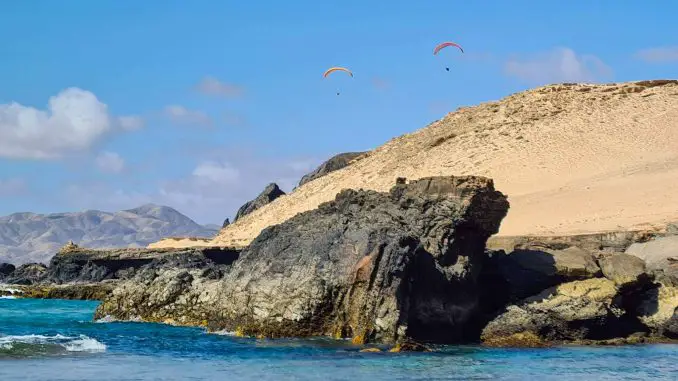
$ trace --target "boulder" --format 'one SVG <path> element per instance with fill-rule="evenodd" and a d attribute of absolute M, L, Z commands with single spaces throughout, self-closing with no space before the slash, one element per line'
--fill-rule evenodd
<path fill-rule="evenodd" d="M 338 154 L 332 157 L 323 163 L 312 172 L 303 176 L 298 185 L 299 186 L 323 176 L 334 171 L 341 169 L 347 166 L 355 159 L 365 152 L 348 152 Z"/>
<path fill-rule="evenodd" d="M 459 342 L 479 335 L 476 318 L 481 307 L 477 281 L 481 271 L 487 238 L 496 232 L 508 209 L 507 197 L 495 190 L 492 180 L 479 176 L 425 178 L 407 183 L 401 180 L 387 193 L 364 190 L 343 190 L 333 201 L 322 204 L 318 209 L 302 213 L 280 224 L 264 229 L 220 280 L 209 280 L 190 271 L 183 275 L 157 272 L 142 279 L 142 272 L 116 289 L 97 309 L 96 315 L 127 319 L 135 317 L 150 321 L 178 321 L 182 324 L 206 325 L 212 330 L 226 330 L 242 335 L 273 337 L 332 336 L 338 338 L 352 338 L 357 345 L 372 342 L 392 343 Z"/>
<path fill-rule="evenodd" d="M 256 198 L 252 200 L 247 202 L 240 207 L 237 212 L 233 222 L 235 222 L 239 219 L 248 214 L 249 214 L 267 204 L 273 201 L 277 198 L 286 194 L 274 183 L 269 183 L 265 188 Z"/>
<path fill-rule="evenodd" d="M 649 275 L 644 261 L 638 257 L 626 254 L 614 254 L 601 256 L 598 260 L 602 272 L 605 277 L 613 281 L 619 286 L 629 285 L 644 280 L 650 280 L 651 276 Z"/>
<path fill-rule="evenodd" d="M 662 285 L 647 291 L 639 298 L 640 302 L 635 312 L 641 322 L 649 328 L 655 336 L 678 339 L 678 287 Z"/>
<path fill-rule="evenodd" d="M 501 252 L 491 254 L 489 266 L 493 266 L 504 284 L 509 288 L 505 290 L 510 295 L 509 299 L 515 301 L 536 294 L 545 289 L 569 281 L 589 279 L 600 275 L 601 271 L 591 253 L 576 247 L 571 247 L 561 250 L 533 245 L 529 245 L 522 249 L 517 249 L 508 254 Z"/>
<path fill-rule="evenodd" d="M 626 312 L 616 305 L 618 290 L 614 282 L 603 277 L 566 283 L 553 287 L 525 300 L 521 304 L 509 306 L 506 311 L 488 324 L 482 332 L 481 339 L 488 346 L 540 346 L 554 342 L 566 342 L 580 340 L 597 340 L 624 337 L 643 328 L 627 317 Z"/>
<path fill-rule="evenodd" d="M 222 226 L 222 228 L 224 228 L 230 225 L 230 221 L 229 218 L 226 218 L 223 223 Z"/>
<path fill-rule="evenodd" d="M 641 258 L 647 265 L 648 269 L 654 273 L 657 279 L 665 283 L 678 287 L 678 235 L 659 238 L 643 243 L 637 243 L 632 245 L 626 250 L 626 254 Z"/>

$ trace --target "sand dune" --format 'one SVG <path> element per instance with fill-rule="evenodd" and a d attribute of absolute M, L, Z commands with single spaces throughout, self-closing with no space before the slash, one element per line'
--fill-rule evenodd
<path fill-rule="evenodd" d="M 568 84 L 547 86 L 512 95 L 498 101 L 461 109 L 418 131 L 394 139 L 359 158 L 350 166 L 308 183 L 222 230 L 212 243 L 219 245 L 246 245 L 265 227 L 282 222 L 298 213 L 315 208 L 321 203 L 330 200 L 343 188 L 361 188 L 385 191 L 393 185 L 396 177 L 414 179 L 429 176 L 474 174 L 494 178 L 497 189 L 508 195 L 511 208 L 500 229 L 500 235 L 532 235 L 584 233 L 655 226 L 678 220 L 678 81 L 646 81 L 604 85 Z"/>

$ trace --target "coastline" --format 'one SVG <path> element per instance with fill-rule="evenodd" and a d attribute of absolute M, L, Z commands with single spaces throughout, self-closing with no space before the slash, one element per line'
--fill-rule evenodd
<path fill-rule="evenodd" d="M 370 352 L 384 346 L 394 351 L 425 351 L 439 344 L 477 344 L 490 347 L 536 347 L 578 345 L 624 345 L 677 342 L 678 320 L 670 309 L 678 307 L 677 272 L 670 258 L 640 259 L 629 251 L 643 252 L 645 246 L 676 240 L 675 228 L 611 232 L 566 236 L 504 237 L 493 235 L 508 206 L 487 180 L 474 177 L 443 177 L 413 181 L 399 180 L 389 194 L 365 191 L 346 191 L 331 203 L 267 230 L 246 249 L 214 248 L 88 250 L 71 244 L 63 248 L 43 270 L 28 264 L 33 279 L 19 279 L 30 284 L 7 286 L 22 292 L 17 297 L 101 300 L 94 318 L 116 321 L 145 321 L 181 326 L 201 326 L 209 332 L 228 331 L 239 337 L 275 338 L 294 337 L 327 337 L 348 340 Z M 325 257 L 337 264 L 317 273 L 317 259 Z M 440 298 L 449 298 L 453 313 L 435 307 Z M 456 211 L 448 217 L 453 225 L 439 223 L 446 210 Z M 322 292 L 319 281 L 336 285 Z M 349 227 L 334 232 L 337 220 Z M 406 211 L 407 220 L 392 225 Z M 465 248 L 458 252 L 454 242 L 461 242 Z M 431 257 L 432 264 L 415 258 Z M 448 274 L 436 281 L 436 273 Z"/>

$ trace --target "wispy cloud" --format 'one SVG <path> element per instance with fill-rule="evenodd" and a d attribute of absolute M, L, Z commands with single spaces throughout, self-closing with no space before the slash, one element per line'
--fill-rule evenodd
<path fill-rule="evenodd" d="M 11 178 L 7 179 L 0 179 L 0 196 L 4 197 L 15 196 L 24 193 L 27 189 L 27 185 L 23 179 L 15 178 Z"/>
<path fill-rule="evenodd" d="M 0 104 L 0 157 L 19 159 L 54 159 L 75 151 L 84 151 L 91 147 L 95 142 L 112 129 L 112 124 L 107 105 L 99 101 L 93 93 L 77 88 L 67 88 L 49 99 L 46 111 L 14 102 L 7 104 Z"/>
<path fill-rule="evenodd" d="M 123 170 L 125 166 L 125 162 L 123 158 L 119 154 L 112 152 L 102 152 L 96 157 L 95 162 L 100 171 L 107 173 L 119 173 Z"/>
<path fill-rule="evenodd" d="M 180 105 L 167 105 L 164 110 L 164 115 L 169 118 L 172 122 L 180 124 L 209 125 L 212 123 L 211 118 L 205 113 L 201 111 L 197 110 L 192 110 Z"/>
<path fill-rule="evenodd" d="M 196 87 L 198 91 L 206 95 L 223 97 L 228 98 L 239 98 L 245 95 L 245 89 L 241 86 L 223 82 L 214 77 L 208 76 L 201 80 Z"/>
<path fill-rule="evenodd" d="M 593 55 L 580 55 L 568 48 L 556 48 L 550 51 L 539 53 L 524 57 L 513 57 L 505 63 L 505 71 L 507 75 L 512 76 L 532 84 L 544 84 L 564 82 L 596 82 L 612 75 L 612 70 L 600 59 Z"/>
<path fill-rule="evenodd" d="M 117 123 L 120 128 L 127 131 L 134 131 L 143 128 L 145 123 L 143 118 L 138 116 L 122 116 L 117 118 Z"/>
<path fill-rule="evenodd" d="M 641 50 L 636 53 L 636 58 L 640 59 L 646 62 L 653 63 L 659 63 L 678 62 L 678 46 L 667 46 L 665 47 L 655 47 Z"/>

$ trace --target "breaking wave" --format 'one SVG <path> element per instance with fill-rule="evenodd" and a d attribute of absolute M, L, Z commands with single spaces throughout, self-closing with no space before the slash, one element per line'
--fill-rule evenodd
<path fill-rule="evenodd" d="M 106 351 L 106 345 L 94 339 L 84 335 L 80 335 L 75 337 L 66 336 L 57 334 L 53 336 L 37 335 L 5 336 L 0 336 L 0 358 L 7 357 L 57 356 L 75 352 L 86 353 L 100 353 Z"/>

